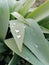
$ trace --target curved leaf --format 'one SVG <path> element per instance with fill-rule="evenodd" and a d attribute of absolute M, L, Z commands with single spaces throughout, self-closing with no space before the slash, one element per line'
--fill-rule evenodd
<path fill-rule="evenodd" d="M 47 40 L 45 38 L 42 32 L 42 31 L 37 23 L 38 23 L 31 19 L 25 20 L 25 18 L 21 15 L 18 13 L 18 15 L 17 14 L 16 15 L 12 13 L 12 15 L 14 15 L 18 20 L 23 21 L 23 23 L 26 23 L 29 24 L 29 26 L 27 26 L 27 28 L 26 28 L 26 32 L 24 36 L 25 36 L 24 43 L 31 50 L 32 53 L 34 53 L 39 58 L 40 61 L 42 61 L 45 65 L 48 65 L 49 64 L 49 61 L 48 60 L 49 60 L 49 47 L 47 43 Z M 37 46 L 38 48 L 35 47 Z M 20 19 L 19 19 L 20 16 Z M 17 17 L 17 16 L 19 16 Z M 36 28 L 37 28 L 37 29 Z M 44 51 L 45 50 L 45 51 Z"/>
<path fill-rule="evenodd" d="M 5 44 L 13 51 L 18 55 L 23 58 L 29 62 L 34 65 L 45 65 L 39 61 L 32 53 L 26 46 L 23 46 L 23 50 L 22 53 L 20 53 L 16 46 L 16 44 L 13 38 L 5 40 Z"/>
<path fill-rule="evenodd" d="M 8 1 L 6 0 L 2 1 L 4 0 L 0 0 L 0 40 L 4 40 L 5 39 L 8 27 L 9 17 L 9 12 Z"/>
<path fill-rule="evenodd" d="M 22 22 L 23 23 L 29 26 L 29 25 L 23 16 L 17 12 L 12 12 L 11 14 L 16 18 Z"/>
<path fill-rule="evenodd" d="M 30 23 L 30 27 L 27 26 L 26 29 L 25 33 L 24 37 L 25 35 L 24 42 L 24 43 L 31 51 L 33 53 L 38 57 L 38 59 L 46 65 L 49 65 L 49 47 L 47 43 L 47 41 L 42 33 L 42 32 L 39 26 L 36 21 L 35 21 L 31 19 L 27 19 L 28 23 Z"/>
<path fill-rule="evenodd" d="M 23 27 L 25 27 L 23 23 L 19 22 L 19 20 L 12 20 L 11 22 L 10 20 L 10 25 L 11 31 L 15 40 L 17 45 L 20 52 L 22 51 L 22 47 L 24 38 L 25 28 Z"/>

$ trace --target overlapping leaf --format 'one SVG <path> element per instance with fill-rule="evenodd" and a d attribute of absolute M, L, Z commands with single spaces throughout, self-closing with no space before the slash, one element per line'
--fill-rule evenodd
<path fill-rule="evenodd" d="M 46 65 L 48 65 L 49 63 L 48 58 L 49 60 L 49 47 L 45 38 L 38 24 L 37 25 L 37 21 L 36 23 L 35 21 L 31 19 L 25 20 L 26 19 L 22 16 L 20 16 L 21 19 L 19 19 L 19 16 L 21 14 L 17 15 L 14 14 L 15 17 L 19 20 L 23 21 L 23 23 L 26 23 L 30 25 L 26 27 L 25 36 L 24 43 L 31 51 L 33 53 L 38 57 L 40 61 L 41 61 Z M 13 15 L 13 14 L 12 13 L 12 15 Z M 17 18 L 17 16 L 18 16 L 18 17 Z M 37 29 L 36 30 L 36 28 L 37 28 Z M 37 47 L 39 48 L 36 48 Z M 45 50 L 45 51 L 44 52 L 44 50 Z"/>
<path fill-rule="evenodd" d="M 20 49 L 20 53 L 22 51 L 22 47 L 24 38 L 25 29 L 25 25 L 21 22 L 18 20 L 12 20 L 14 21 L 10 21 L 10 25 L 11 31 L 16 42 L 16 46 L 17 44 L 19 51 Z"/>
<path fill-rule="evenodd" d="M 21 15 L 17 12 L 12 12 L 11 15 L 12 15 L 23 23 L 29 26 L 29 22 L 28 24 L 27 22 L 22 15 Z"/>
<path fill-rule="evenodd" d="M 49 29 L 46 28 L 42 26 L 40 26 L 42 30 L 43 33 L 49 34 Z"/>
<path fill-rule="evenodd" d="M 49 47 L 48 43 L 43 34 L 43 33 L 40 28 L 38 24 L 37 23 L 37 22 L 41 25 L 49 29 L 49 23 L 48 25 L 49 21 L 49 0 L 46 0 L 48 1 L 39 7 L 34 11 L 28 14 L 26 18 L 33 18 L 31 19 L 25 19 L 23 16 L 25 16 L 32 4 L 32 1 L 34 0 L 30 0 L 26 1 L 26 2 L 23 7 L 19 9 L 18 7 L 18 12 L 20 13 L 14 12 L 11 14 L 19 20 L 16 20 L 10 21 L 10 25 L 11 31 L 13 35 L 14 39 L 13 38 L 11 39 L 5 40 L 5 44 L 14 52 L 29 62 L 34 65 L 49 65 Z M 4 0 L 4 3 L 3 0 L 0 0 L 0 40 L 4 40 L 7 32 L 8 27 L 9 15 L 9 9 L 10 11 L 10 12 L 14 10 L 16 2 L 16 0 L 15 1 L 15 2 L 12 0 L 10 1 L 10 0 L 9 1 L 9 3 L 7 3 L 7 0 Z M 6 51 L 6 49 L 4 45 L 0 44 L 0 49 L 1 51 L 0 52 L 4 51 L 2 52 Z M 13 62 L 13 58 L 10 63 L 9 64 L 9 65 L 14 63 L 16 59 L 14 59 L 14 60 Z M 43 28 L 41 29 L 44 30 L 44 33 L 46 29 L 47 32 L 45 33 L 49 32 L 47 29 Z M 12 1 L 13 4 L 11 6 L 11 2 Z M 31 20 L 33 19 L 34 19 L 37 21 Z M 25 38 L 24 35 L 24 31 L 25 33 Z M 23 45 L 23 49 L 22 50 L 22 45 Z M 26 25 L 26 29 L 25 26 L 24 25 Z M 23 52 L 21 53 L 20 54 L 21 51 Z M 5 6 L 6 3 L 6 8 Z M 9 8 L 8 6 L 9 4 Z M 17 49 L 19 48 L 19 50 Z M 20 52 L 18 51 L 20 50 Z M 16 58 L 16 56 L 14 57 Z M 23 44 L 24 43 L 24 46 Z M 18 45 L 18 48 L 17 47 Z"/>
<path fill-rule="evenodd" d="M 49 60 L 49 47 L 46 39 L 45 39 L 43 34 L 42 33 L 40 28 L 36 22 L 30 19 L 26 20 L 28 21 L 29 24 L 30 22 L 30 27 L 26 27 L 25 37 L 24 42 L 24 43 L 31 51 L 32 52 L 36 55 L 39 59 L 40 60 L 46 65 L 48 65 L 49 63 L 48 58 Z M 37 28 L 37 29 L 36 30 L 36 28 Z"/>
<path fill-rule="evenodd" d="M 26 46 L 23 46 L 23 50 L 21 54 L 17 48 L 15 41 L 12 37 L 11 39 L 5 40 L 5 44 L 14 52 L 18 55 L 23 58 L 29 62 L 34 65 L 45 65 L 41 63 L 32 53 Z"/>
<path fill-rule="evenodd" d="M 48 9 L 49 5 L 49 0 L 46 1 L 46 2 L 37 8 L 35 8 L 37 9 L 33 11 L 27 15 L 27 17 L 35 19 L 40 25 L 45 27 L 45 28 L 49 29 L 49 23 L 48 25 L 49 21 L 49 7 Z"/>

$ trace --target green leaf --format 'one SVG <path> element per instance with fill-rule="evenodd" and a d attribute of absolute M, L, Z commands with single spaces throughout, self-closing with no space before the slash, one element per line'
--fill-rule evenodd
<path fill-rule="evenodd" d="M 18 55 L 23 58 L 29 62 L 34 65 L 44 65 L 33 55 L 35 54 L 31 54 L 33 53 L 25 46 L 23 46 L 23 50 L 22 53 L 20 53 L 17 47 L 14 39 L 13 38 L 5 40 L 5 44 L 14 52 Z"/>
<path fill-rule="evenodd" d="M 20 52 L 22 52 L 22 47 L 24 38 L 25 28 L 24 29 L 25 25 L 21 22 L 18 21 L 20 20 L 12 20 L 11 22 L 10 20 L 10 25 L 11 31 L 15 40 L 17 45 Z"/>
<path fill-rule="evenodd" d="M 9 12 L 8 1 L 6 0 L 2 1 L 4 0 L 0 0 L 0 40 L 4 40 L 5 39 L 8 27 L 9 17 Z"/>
<path fill-rule="evenodd" d="M 28 11 L 33 4 L 34 4 L 35 0 L 26 0 L 26 1 L 22 7 L 19 11 L 20 14 L 24 16 L 25 16 Z"/>
<path fill-rule="evenodd" d="M 25 18 L 23 16 L 16 12 L 15 12 L 11 14 L 15 16 L 13 17 L 15 17 L 19 20 L 26 24 L 26 22 L 28 26 L 29 25 L 28 27 L 27 25 L 26 31 L 27 31 L 25 34 L 25 38 L 24 43 L 31 51 L 33 53 L 37 56 L 39 60 L 43 62 L 44 64 L 48 65 L 49 63 L 48 59 L 49 61 L 49 47 L 47 43 L 47 41 L 44 36 L 42 31 L 37 23 L 36 21 L 35 23 L 35 21 L 31 19 L 25 20 Z M 34 46 L 37 45 L 39 46 L 39 50 Z M 36 28 L 37 28 L 37 29 L 36 30 Z M 45 50 L 45 51 L 44 52 L 44 50 Z"/>
<path fill-rule="evenodd" d="M 27 19 L 27 20 L 30 25 L 30 27 L 27 26 L 25 30 L 26 30 L 25 33 L 24 37 L 25 35 L 24 40 L 25 47 L 26 45 L 31 51 L 33 53 L 37 56 L 40 61 L 44 63 L 44 65 L 49 65 L 49 47 L 47 43 L 47 41 L 42 33 L 42 32 L 39 26 L 36 21 L 35 21 L 31 19 Z"/>
<path fill-rule="evenodd" d="M 23 23 L 29 26 L 29 25 L 23 16 L 17 12 L 12 12 L 11 15 L 12 15 Z"/>
<path fill-rule="evenodd" d="M 37 23 L 40 25 L 48 29 L 49 29 L 49 16 L 48 16 L 43 19 L 42 19 Z"/>
<path fill-rule="evenodd" d="M 48 16 L 49 16 L 49 0 L 47 0 L 47 1 L 36 9 L 32 12 L 27 15 L 26 18 L 31 18 L 37 21 L 37 22 L 43 19 Z"/>
<path fill-rule="evenodd" d="M 49 5 L 49 0 L 46 1 L 48 2 L 46 2 L 37 8 L 33 11 L 27 15 L 27 17 L 32 18 L 38 22 L 39 24 L 40 25 L 48 29 L 49 29 L 49 7 L 48 9 Z"/>
<path fill-rule="evenodd" d="M 49 29 L 46 28 L 42 26 L 40 26 L 42 30 L 43 33 L 49 34 Z"/>
<path fill-rule="evenodd" d="M 8 65 L 17 65 L 18 62 L 20 58 L 19 59 L 19 55 L 18 57 L 15 53 Z"/>

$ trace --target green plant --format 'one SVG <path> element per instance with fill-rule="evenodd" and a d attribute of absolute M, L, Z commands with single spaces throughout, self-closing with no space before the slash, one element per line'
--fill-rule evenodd
<path fill-rule="evenodd" d="M 6 53 L 9 54 L 11 53 L 13 56 L 10 62 L 9 56 L 7 60 L 7 57 L 6 59 L 4 58 L 7 63 L 9 62 L 9 64 L 7 65 L 17 65 L 18 60 L 19 62 L 20 57 L 21 57 L 33 65 L 49 65 L 49 43 L 48 39 L 49 41 L 49 35 L 48 37 L 49 33 L 49 23 L 48 25 L 49 21 L 49 0 L 48 0 L 44 3 L 38 7 L 33 11 L 31 11 L 33 10 L 29 11 L 31 8 L 31 6 L 33 6 L 33 3 L 36 1 L 34 0 L 26 0 L 23 4 L 18 2 L 15 0 L 0 0 L 0 53 L 1 57 L 3 57 L 2 54 L 5 54 L 6 56 Z M 33 9 L 33 7 L 32 8 Z"/>

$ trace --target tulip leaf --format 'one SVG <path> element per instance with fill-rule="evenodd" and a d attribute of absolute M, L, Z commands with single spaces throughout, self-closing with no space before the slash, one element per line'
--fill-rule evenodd
<path fill-rule="evenodd" d="M 21 53 L 22 49 L 23 43 L 25 30 L 25 25 L 21 22 L 18 20 L 12 20 L 11 22 L 10 20 L 10 25 L 11 31 L 15 40 L 19 50 Z"/>
<path fill-rule="evenodd" d="M 30 27 L 27 26 L 25 30 L 25 34 L 24 37 L 25 35 L 24 39 L 24 43 L 31 51 L 33 53 L 37 56 L 40 61 L 44 63 L 44 65 L 49 65 L 49 47 L 47 41 L 44 36 L 41 30 L 39 24 L 38 26 L 37 22 L 31 19 L 27 19 L 28 23 L 30 23 Z"/>
<path fill-rule="evenodd" d="M 13 38 L 5 40 L 5 44 L 14 52 L 21 57 L 29 62 L 34 65 L 45 65 L 39 61 L 34 55 L 35 54 L 31 54 L 33 53 L 25 46 L 23 46 L 23 50 L 22 53 L 20 53 L 17 47 L 14 39 Z"/>
<path fill-rule="evenodd" d="M 6 0 L 2 1 L 4 0 L 0 0 L 0 39 L 1 41 L 5 39 L 8 27 L 9 17 L 9 12 L 8 1 Z M 5 5 L 6 3 L 6 7 Z"/>
<path fill-rule="evenodd" d="M 42 30 L 41 31 L 39 24 L 38 26 L 37 22 L 32 19 L 30 19 L 26 20 L 23 16 L 18 13 L 18 15 L 13 14 L 11 14 L 15 16 L 13 17 L 15 17 L 19 20 L 24 22 L 22 23 L 26 23 L 30 25 L 29 26 L 25 25 L 27 26 L 25 35 L 23 36 L 25 36 L 24 43 L 31 51 L 33 53 L 38 57 L 40 61 L 41 61 L 46 65 L 48 65 L 49 63 L 48 59 L 49 61 L 49 47 L 47 43 L 47 41 L 44 36 Z M 37 47 L 39 46 L 39 49 L 34 46 L 38 46 Z M 19 19 L 20 16 L 21 19 Z M 18 16 L 18 17 L 17 18 L 17 16 Z M 37 29 L 36 30 L 36 28 L 37 28 Z M 45 50 L 45 51 L 44 52 L 44 50 Z"/>
<path fill-rule="evenodd" d="M 12 12 L 11 15 L 12 15 L 23 23 L 29 26 L 29 25 L 23 16 L 17 12 Z"/>

